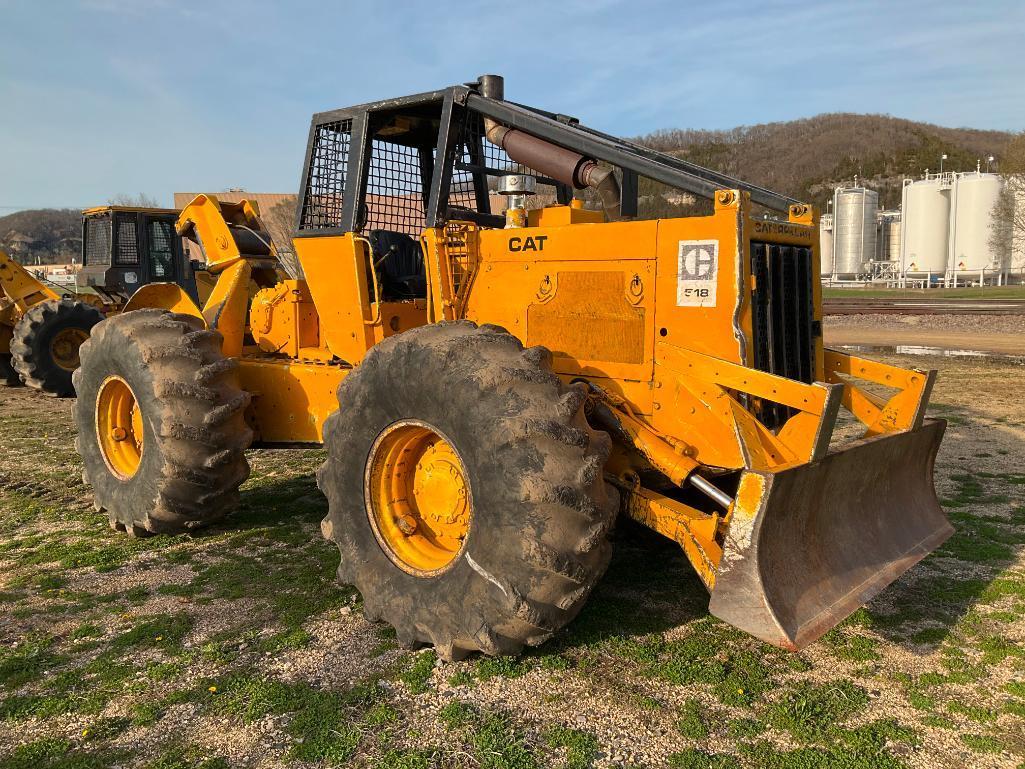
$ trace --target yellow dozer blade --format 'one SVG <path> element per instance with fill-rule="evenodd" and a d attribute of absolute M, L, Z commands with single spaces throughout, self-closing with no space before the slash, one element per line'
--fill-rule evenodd
<path fill-rule="evenodd" d="M 865 439 L 815 462 L 772 473 L 744 471 L 729 522 L 709 607 L 712 614 L 769 643 L 793 650 L 804 648 L 864 604 L 954 533 L 941 509 L 933 485 L 933 465 L 947 423 L 929 420 L 917 429 Z"/>

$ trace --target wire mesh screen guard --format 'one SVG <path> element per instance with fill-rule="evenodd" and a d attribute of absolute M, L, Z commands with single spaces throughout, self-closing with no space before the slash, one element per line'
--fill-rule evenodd
<path fill-rule="evenodd" d="M 154 278 L 165 278 L 171 275 L 174 255 L 173 242 L 173 226 L 171 222 L 158 220 L 150 222 L 150 255 L 152 274 Z"/>
<path fill-rule="evenodd" d="M 425 227 L 424 178 L 422 150 L 420 148 L 374 138 L 371 145 L 371 158 L 364 201 L 365 210 L 359 214 L 363 231 L 386 230 L 403 233 L 415 237 L 419 235 Z"/>
<path fill-rule="evenodd" d="M 116 216 L 117 228 L 115 263 L 119 265 L 137 265 L 139 261 L 136 214 L 120 214 Z"/>
<path fill-rule="evenodd" d="M 86 223 L 85 264 L 90 265 L 109 265 L 111 257 L 111 241 L 112 223 L 109 215 L 88 218 Z"/>
<path fill-rule="evenodd" d="M 343 199 L 351 137 L 352 119 L 348 119 L 322 124 L 316 127 L 305 189 L 303 193 L 299 229 L 326 229 L 342 227 Z"/>

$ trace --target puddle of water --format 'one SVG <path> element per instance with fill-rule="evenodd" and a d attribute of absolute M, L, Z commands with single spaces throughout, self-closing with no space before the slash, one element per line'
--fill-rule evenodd
<path fill-rule="evenodd" d="M 950 349 L 938 347 L 918 345 L 876 345 L 853 344 L 837 346 L 849 352 L 868 353 L 885 353 L 916 356 L 929 356 L 968 359 L 990 362 L 1019 365 L 1025 365 L 1025 356 L 1020 355 L 996 353 L 991 351 L 964 349 Z"/>

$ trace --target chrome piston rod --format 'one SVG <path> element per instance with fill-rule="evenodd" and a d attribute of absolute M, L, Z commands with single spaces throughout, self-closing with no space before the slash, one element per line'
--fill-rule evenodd
<path fill-rule="evenodd" d="M 689 483 L 710 498 L 715 501 L 728 510 L 735 500 L 706 479 L 696 474 L 691 474 L 688 478 Z"/>

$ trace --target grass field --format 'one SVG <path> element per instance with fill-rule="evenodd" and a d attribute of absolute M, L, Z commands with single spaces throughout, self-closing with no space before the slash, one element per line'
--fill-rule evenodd
<path fill-rule="evenodd" d="M 839 628 L 799 655 L 768 647 L 707 616 L 707 595 L 676 548 L 629 531 L 619 532 L 609 573 L 569 631 L 520 660 L 480 658 L 444 665 L 430 651 L 398 649 L 390 628 L 363 620 L 359 594 L 333 580 L 338 554 L 318 533 L 326 506 L 312 475 L 323 456 L 317 451 L 250 452 L 253 474 L 243 491 L 241 511 L 226 525 L 195 537 L 128 538 L 110 531 L 81 483 L 68 402 L 0 388 L 0 769 L 200 768 L 337 766 L 514 769 L 640 766 L 685 769 L 788 768 L 1025 767 L 1025 467 L 1025 405 L 1009 382 L 1022 370 L 988 364 L 942 366 L 934 412 L 950 421 L 937 469 L 939 490 L 957 533 L 945 546 Z"/>
<path fill-rule="evenodd" d="M 1025 299 L 1025 285 L 1016 286 L 955 288 L 911 289 L 864 288 L 849 288 L 823 287 L 822 292 L 823 299 L 842 298 L 850 299 L 859 298 L 896 298 L 909 297 L 935 299 L 948 298 L 979 299 Z"/>

